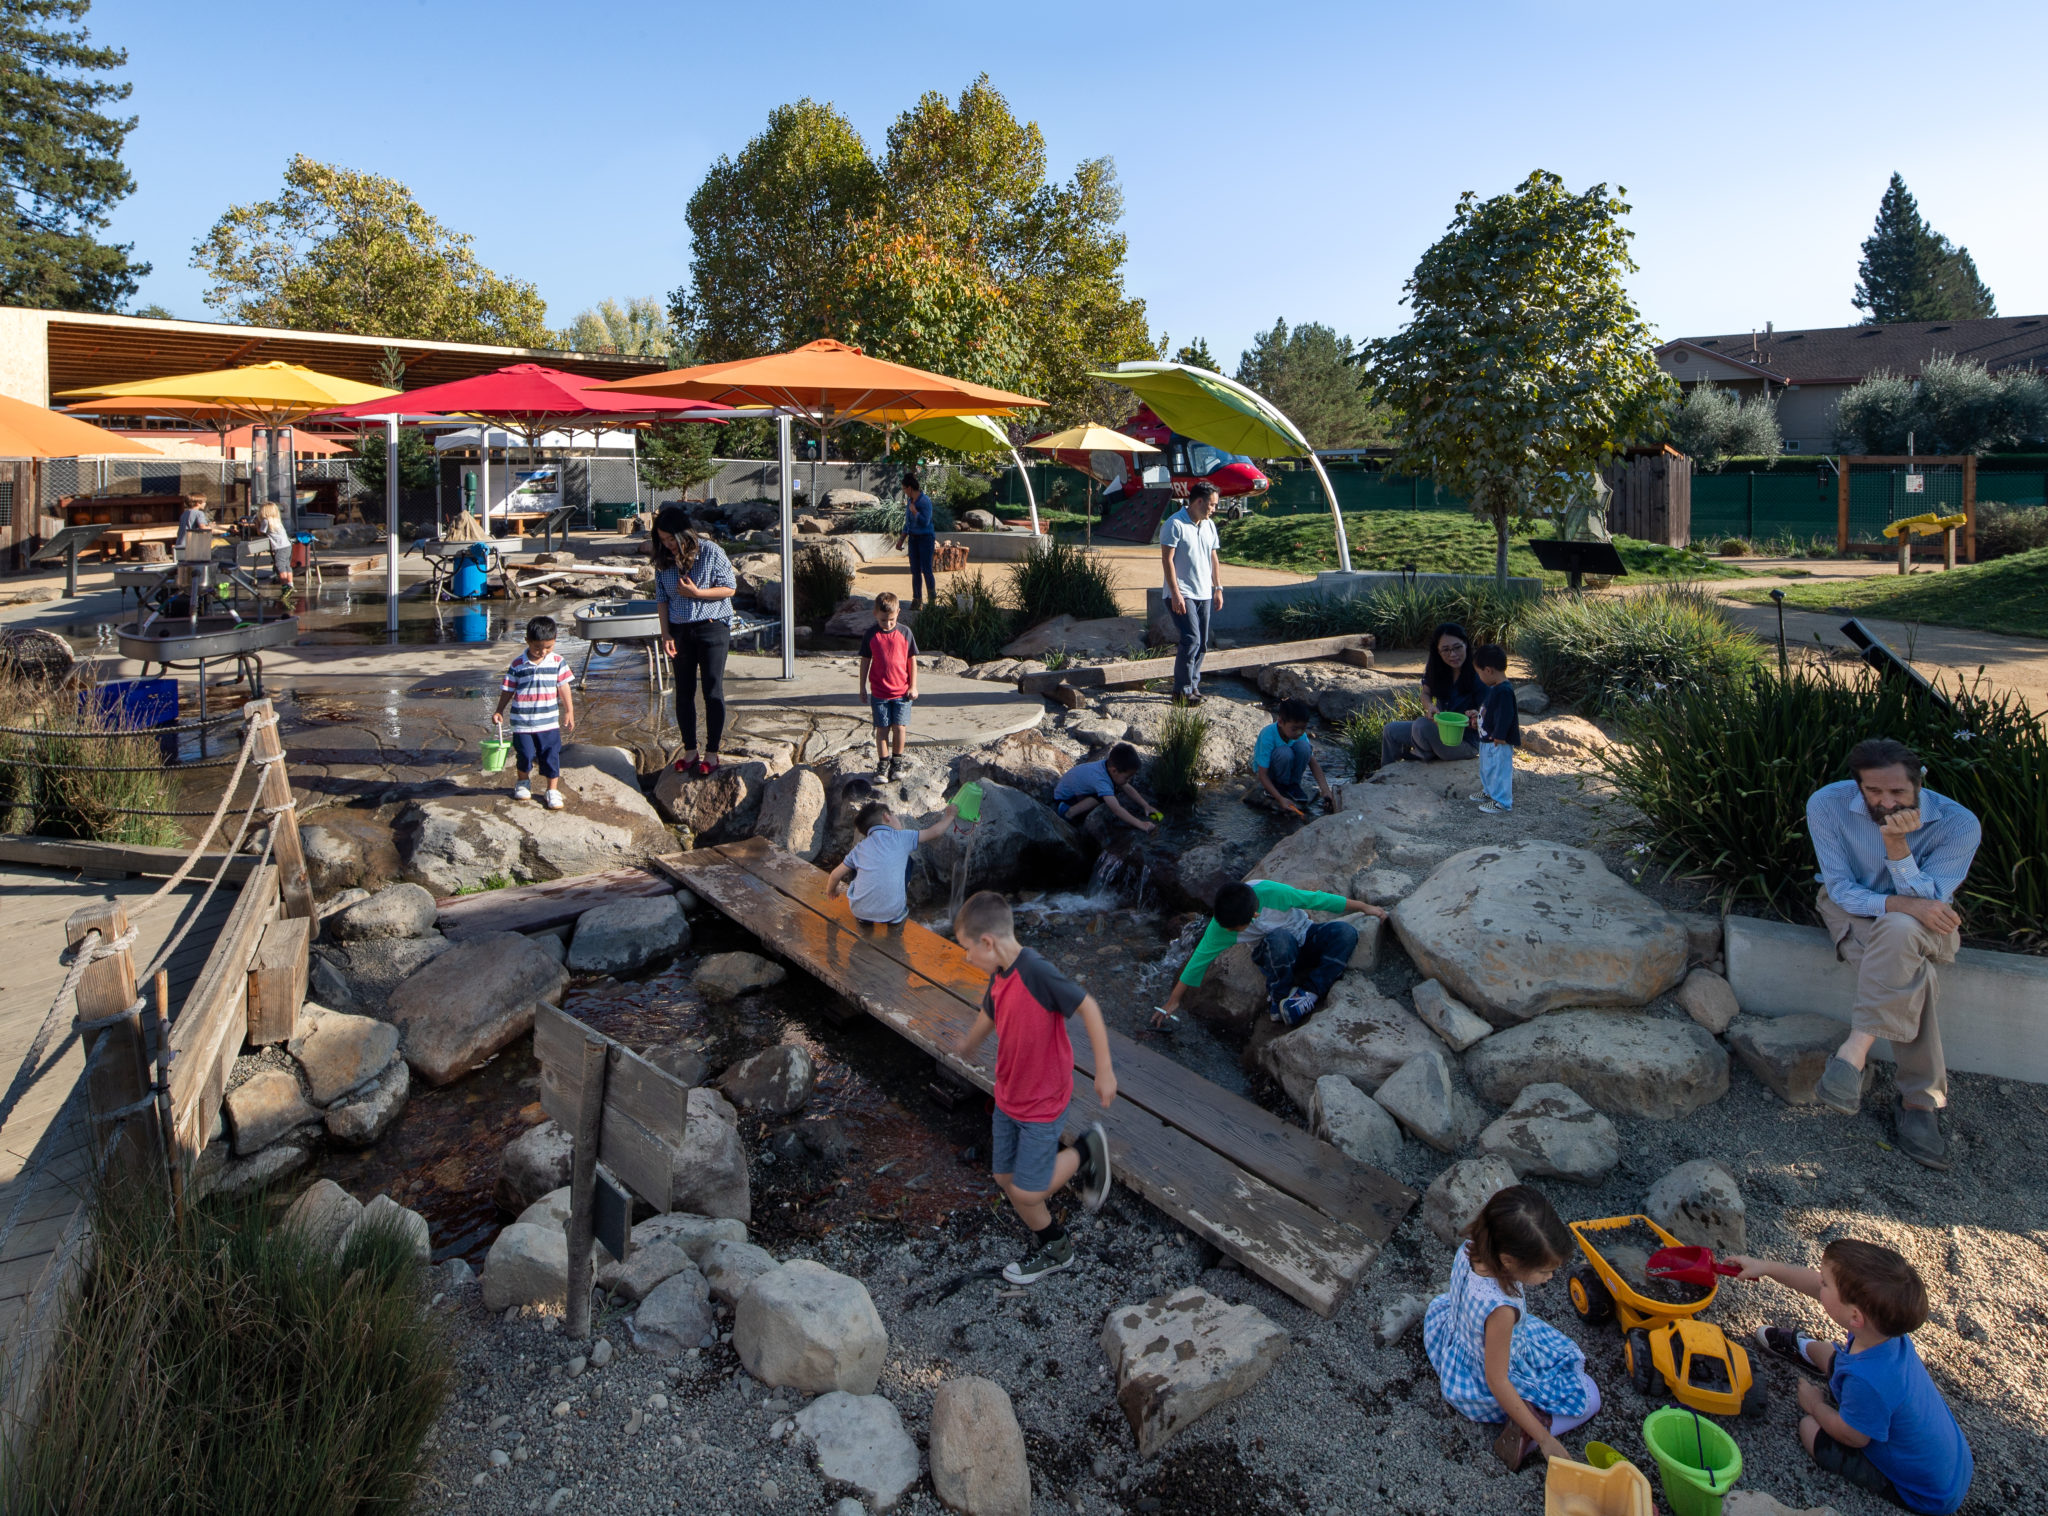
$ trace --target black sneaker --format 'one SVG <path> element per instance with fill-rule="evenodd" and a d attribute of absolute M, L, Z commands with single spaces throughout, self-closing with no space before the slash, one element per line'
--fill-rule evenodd
<path fill-rule="evenodd" d="M 1081 1162 L 1076 1174 L 1079 1196 L 1086 1210 L 1092 1213 L 1099 1211 L 1108 1196 L 1112 1178 L 1110 1154 L 1105 1131 L 1100 1122 L 1092 1124 L 1076 1144 L 1081 1153 Z"/>
<path fill-rule="evenodd" d="M 1765 1353 L 1782 1361 L 1793 1364 L 1811 1373 L 1819 1373 L 1818 1366 L 1806 1356 L 1800 1334 L 1791 1329 L 1766 1324 L 1758 1327 L 1754 1334 L 1756 1342 Z M 1807 1343 L 1815 1339 L 1806 1338 Z"/>
<path fill-rule="evenodd" d="M 1072 1266 L 1075 1260 L 1075 1250 L 1070 1236 L 1063 1236 L 1057 1241 L 1035 1250 L 1022 1260 L 1005 1265 L 1002 1277 L 1011 1284 L 1029 1286 L 1046 1275 Z"/>

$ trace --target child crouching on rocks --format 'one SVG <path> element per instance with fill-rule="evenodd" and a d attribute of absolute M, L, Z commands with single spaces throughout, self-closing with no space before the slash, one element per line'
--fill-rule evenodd
<path fill-rule="evenodd" d="M 1511 1471 L 1519 1470 L 1531 1449 L 1540 1449 L 1548 1459 L 1570 1457 L 1557 1438 L 1589 1421 L 1602 1404 L 1597 1386 L 1586 1372 L 1583 1352 L 1565 1334 L 1527 1312 L 1527 1288 L 1548 1282 L 1572 1249 L 1571 1235 L 1546 1198 L 1531 1186 L 1515 1185 L 1495 1193 L 1469 1226 L 1455 1259 L 1448 1291 L 1432 1300 L 1424 1317 L 1424 1345 L 1447 1401 L 1470 1420 L 1506 1424 L 1493 1449 Z"/>
<path fill-rule="evenodd" d="M 1358 929 L 1344 921 L 1312 923 L 1308 911 L 1355 913 L 1385 918 L 1385 908 L 1332 893 L 1300 889 L 1282 882 L 1256 879 L 1224 886 L 1216 895 L 1214 914 L 1163 1006 L 1155 1007 L 1150 1029 L 1161 1032 L 1177 1031 L 1180 1005 L 1189 989 L 1201 986 L 1213 961 L 1241 939 L 1250 945 L 1254 962 L 1267 981 L 1269 1016 L 1290 1028 L 1305 1021 L 1347 968 L 1358 941 Z"/>
<path fill-rule="evenodd" d="M 968 1062 L 992 1030 L 998 1037 L 991 1148 L 993 1176 L 1033 1235 L 1027 1257 L 1004 1267 L 1005 1280 L 1025 1286 L 1074 1262 L 1074 1243 L 1050 1213 L 1046 1201 L 1069 1182 L 1078 1182 L 1083 1205 L 1093 1213 L 1109 1193 L 1111 1170 L 1107 1139 L 1100 1122 L 1092 1124 L 1076 1145 L 1061 1149 L 1059 1132 L 1073 1093 L 1074 1058 L 1065 1019 L 1079 1012 L 1092 1046 L 1097 1097 L 1104 1110 L 1111 1106 L 1117 1089 L 1105 1027 L 1096 999 L 1034 951 L 1017 942 L 1010 903 L 1000 894 L 984 890 L 966 899 L 954 923 L 954 937 L 974 967 L 992 976 L 979 1014 L 954 1051 Z"/>

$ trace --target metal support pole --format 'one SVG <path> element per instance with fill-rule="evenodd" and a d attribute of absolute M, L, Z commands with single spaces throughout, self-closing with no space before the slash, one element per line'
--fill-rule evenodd
<path fill-rule="evenodd" d="M 795 596 L 793 550 L 793 477 L 792 418 L 786 413 L 777 416 L 777 437 L 779 468 L 780 544 L 783 572 L 780 613 L 782 666 L 781 679 L 790 680 L 795 678 Z"/>
<path fill-rule="evenodd" d="M 385 577 L 387 600 L 386 626 L 389 639 L 396 643 L 399 620 L 399 580 L 398 565 L 400 546 L 399 420 L 395 414 L 385 417 L 385 507 L 387 534 Z"/>
<path fill-rule="evenodd" d="M 1028 469 L 1013 445 L 1011 449 L 1012 456 L 1018 467 L 1021 481 L 1026 494 L 1032 533 L 1036 536 L 1040 530 L 1035 494 L 1030 481 Z"/>
<path fill-rule="evenodd" d="M 1332 484 L 1318 456 L 1311 450 L 1308 455 L 1309 462 L 1320 480 L 1330 505 L 1340 561 L 1340 570 L 1347 573 L 1353 570 L 1346 531 L 1337 497 Z"/>

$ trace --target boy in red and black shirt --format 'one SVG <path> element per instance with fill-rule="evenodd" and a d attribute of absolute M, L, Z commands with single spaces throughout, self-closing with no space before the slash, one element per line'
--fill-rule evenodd
<path fill-rule="evenodd" d="M 1094 1054 L 1096 1092 L 1103 1109 L 1112 1105 L 1117 1088 L 1104 1024 L 1095 999 L 1036 952 L 1017 943 L 1010 904 L 1000 895 L 986 890 L 967 899 L 955 919 L 954 936 L 972 965 L 992 976 L 981 1011 L 955 1051 L 969 1062 L 992 1030 L 998 1035 L 992 1139 L 992 1174 L 1034 1236 L 1027 1257 L 1004 1267 L 1005 1280 L 1025 1286 L 1074 1262 L 1073 1241 L 1052 1217 L 1046 1200 L 1070 1181 L 1078 1180 L 1084 1206 L 1095 1212 L 1107 1197 L 1111 1176 L 1107 1138 L 1100 1123 L 1093 1123 L 1073 1147 L 1060 1148 L 1060 1131 L 1073 1091 L 1074 1059 L 1065 1021 L 1079 1011 Z"/>
<path fill-rule="evenodd" d="M 903 753 L 911 707 L 917 696 L 917 644 L 911 629 L 899 624 L 899 598 L 886 590 L 877 596 L 873 608 L 875 624 L 863 634 L 858 672 L 859 689 L 869 699 L 874 722 L 877 747 L 877 777 L 888 781 L 898 778 L 905 764 Z"/>

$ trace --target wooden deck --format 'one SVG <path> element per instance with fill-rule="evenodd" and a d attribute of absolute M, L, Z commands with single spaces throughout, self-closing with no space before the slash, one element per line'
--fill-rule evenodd
<path fill-rule="evenodd" d="M 1279 1289 L 1324 1315 L 1331 1314 L 1417 1198 L 1410 1189 L 1158 1053 L 1112 1031 L 1109 1038 L 1120 1090 L 1115 1105 L 1103 1113 L 1094 1097 L 1092 1053 L 1085 1039 L 1076 1037 L 1075 1098 L 1066 1121 L 1071 1134 L 1099 1117 L 1108 1132 L 1117 1177 L 1148 1201 Z M 757 936 L 772 952 L 797 964 L 984 1091 L 993 1090 L 992 1049 L 968 1065 L 952 1049 L 976 1015 L 987 981 L 951 942 L 913 923 L 882 929 L 854 921 L 844 900 L 827 898 L 825 873 L 757 839 L 656 859 L 656 866 Z"/>
<path fill-rule="evenodd" d="M 69 1025 L 76 1008 L 68 1004 L 44 1050 L 39 1075 L 0 1122 L 0 1225 L 20 1201 L 25 1169 L 41 1154 L 49 1155 L 12 1233 L 0 1245 L 0 1389 L 11 1389 L 18 1376 L 24 1342 L 23 1321 L 47 1321 L 67 1288 L 84 1237 L 88 1162 L 83 1122 L 55 1122 L 83 1068 L 83 1052 Z M 0 863 L 0 1028 L 0 1092 L 10 1088 L 66 974 L 64 922 L 80 907 L 96 899 L 139 900 L 156 891 L 158 878 L 80 878 L 74 870 Z M 168 965 L 173 1006 L 180 1005 L 196 979 L 239 892 L 224 882 Z M 139 968 L 149 962 L 190 910 L 204 886 L 190 881 L 143 918 L 132 953 Z"/>

